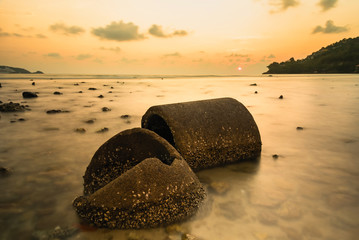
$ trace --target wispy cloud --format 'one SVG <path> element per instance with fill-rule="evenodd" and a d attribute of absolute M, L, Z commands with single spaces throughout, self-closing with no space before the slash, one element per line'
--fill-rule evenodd
<path fill-rule="evenodd" d="M 43 55 L 46 57 L 48 57 L 58 59 L 62 58 L 62 56 L 58 53 L 56 53 L 52 52 L 54 53 L 50 53 Z"/>
<path fill-rule="evenodd" d="M 56 23 L 54 24 L 49 26 L 49 29 L 54 32 L 60 33 L 68 36 L 71 35 L 77 35 L 82 33 L 86 31 L 82 28 L 78 26 L 68 26 L 63 23 Z"/>
<path fill-rule="evenodd" d="M 317 4 L 323 9 L 321 10 L 326 11 L 332 8 L 336 7 L 336 5 L 338 1 L 339 0 L 319 0 L 321 1 Z"/>
<path fill-rule="evenodd" d="M 291 7 L 295 7 L 299 5 L 300 4 L 299 0 L 269 0 L 269 4 L 277 9 L 276 10 L 272 12 L 284 11 Z"/>
<path fill-rule="evenodd" d="M 335 26 L 334 22 L 332 20 L 328 20 L 325 25 L 324 27 L 323 27 L 319 25 L 315 27 L 312 33 L 314 34 L 317 33 L 322 33 L 326 34 L 337 33 L 345 32 L 349 30 L 348 27 L 344 26 Z"/>
<path fill-rule="evenodd" d="M 121 48 L 119 47 L 105 48 L 107 47 L 102 47 L 99 49 L 106 51 L 112 51 L 117 53 L 121 52 Z"/>
<path fill-rule="evenodd" d="M 156 37 L 165 38 L 167 38 L 177 36 L 184 36 L 188 35 L 188 32 L 184 30 L 176 30 L 173 32 L 169 34 L 164 33 L 162 26 L 154 24 L 153 24 L 148 31 L 148 33 Z"/>
<path fill-rule="evenodd" d="M 24 35 L 19 33 L 15 33 L 3 32 L 1 28 L 0 29 L 0 37 L 9 37 L 26 38 L 33 38 L 33 37 L 42 39 L 47 38 L 45 35 L 41 34 L 37 34 L 33 36 L 34 35 Z"/>
<path fill-rule="evenodd" d="M 133 22 L 125 23 L 122 21 L 118 22 L 113 22 L 103 27 L 94 28 L 92 31 L 92 34 L 102 39 L 120 41 L 140 40 L 144 39 L 144 35 L 143 34 L 139 34 L 138 30 L 138 26 L 132 23 Z"/>
<path fill-rule="evenodd" d="M 92 55 L 88 54 L 78 54 L 80 55 L 76 56 L 76 59 L 79 60 L 83 60 L 87 59 L 92 58 Z"/>
<path fill-rule="evenodd" d="M 176 52 L 172 53 L 171 53 L 163 55 L 163 57 L 167 58 L 168 57 L 182 57 L 182 55 L 180 53 Z"/>
<path fill-rule="evenodd" d="M 45 35 L 41 34 L 36 34 L 36 37 L 42 39 L 47 38 Z"/>

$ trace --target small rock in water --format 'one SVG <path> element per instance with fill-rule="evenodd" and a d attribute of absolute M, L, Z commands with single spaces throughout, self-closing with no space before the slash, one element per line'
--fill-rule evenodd
<path fill-rule="evenodd" d="M 37 231 L 33 233 L 33 238 L 39 240 L 49 240 L 66 239 L 78 233 L 78 228 L 70 227 L 61 228 L 59 225 L 52 230 L 44 231 Z"/>
<path fill-rule="evenodd" d="M 104 96 L 103 95 L 99 95 L 98 98 L 104 98 Z"/>
<path fill-rule="evenodd" d="M 77 92 L 80 93 L 84 93 L 81 91 Z"/>
<path fill-rule="evenodd" d="M 271 156 L 273 157 L 272 158 L 276 160 L 277 159 L 279 158 L 279 155 L 275 154 Z"/>
<path fill-rule="evenodd" d="M 87 90 L 97 90 L 97 88 L 90 88 Z"/>
<path fill-rule="evenodd" d="M 76 127 L 75 132 L 81 133 L 85 133 L 86 131 L 86 129 L 84 128 L 77 128 Z"/>
<path fill-rule="evenodd" d="M 62 95 L 62 93 L 57 91 L 56 91 L 52 94 L 57 95 Z"/>
<path fill-rule="evenodd" d="M 303 130 L 304 128 L 299 126 L 295 129 L 298 130 Z"/>
<path fill-rule="evenodd" d="M 2 88 L 1 82 L 0 84 L 0 88 Z"/>
<path fill-rule="evenodd" d="M 97 133 L 103 133 L 108 131 L 110 130 L 106 127 L 105 127 L 97 131 L 95 132 Z"/>
<path fill-rule="evenodd" d="M 54 110 L 49 110 L 45 112 L 48 114 L 63 113 L 67 113 L 70 111 L 64 110 L 58 110 L 52 109 Z"/>
<path fill-rule="evenodd" d="M 279 99 L 283 99 L 283 95 L 281 95 L 280 94 Z"/>
<path fill-rule="evenodd" d="M 191 234 L 187 233 L 183 234 L 182 235 L 181 240 L 199 240 L 201 239 Z"/>
<path fill-rule="evenodd" d="M 5 103 L 0 105 L 0 112 L 21 112 L 26 110 L 26 106 L 22 105 L 21 105 L 18 103 L 8 102 L 10 103 Z"/>
<path fill-rule="evenodd" d="M 9 176 L 11 172 L 9 169 L 4 167 L 0 166 L 0 174 L 1 178 L 3 176 Z"/>
<path fill-rule="evenodd" d="M 35 84 L 35 82 L 32 82 L 33 87 Z"/>
<path fill-rule="evenodd" d="M 77 83 L 75 83 L 74 86 L 79 86 L 79 84 Z"/>
<path fill-rule="evenodd" d="M 111 111 L 111 109 L 107 107 L 103 107 L 102 110 L 104 112 Z"/>
<path fill-rule="evenodd" d="M 256 91 L 253 93 L 257 94 L 259 92 Z"/>
<path fill-rule="evenodd" d="M 92 124 L 95 122 L 95 119 L 92 119 L 85 121 L 85 123 Z"/>
<path fill-rule="evenodd" d="M 23 98 L 34 98 L 38 97 L 36 93 L 30 92 L 23 92 L 22 94 Z"/>
<path fill-rule="evenodd" d="M 18 121 L 22 121 L 20 122 L 25 121 L 27 120 L 23 118 L 19 118 Z"/>
<path fill-rule="evenodd" d="M 251 86 L 257 86 L 257 84 L 255 83 L 251 84 L 249 85 Z"/>
<path fill-rule="evenodd" d="M 128 114 L 124 115 L 121 115 L 122 120 L 123 119 L 127 119 L 130 118 L 130 115 L 126 115 Z"/>
<path fill-rule="evenodd" d="M 224 194 L 230 189 L 230 185 L 228 183 L 224 182 L 217 181 L 219 182 L 213 182 L 209 184 L 209 189 L 213 192 L 217 194 L 223 195 Z"/>

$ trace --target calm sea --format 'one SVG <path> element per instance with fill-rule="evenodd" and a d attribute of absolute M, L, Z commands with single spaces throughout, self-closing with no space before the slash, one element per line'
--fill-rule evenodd
<path fill-rule="evenodd" d="M 67 75 L 0 75 L 0 100 L 4 103 L 11 101 L 29 105 L 30 111 L 15 113 L 0 113 L 0 166 L 11 170 L 11 175 L 0 177 L 0 239 L 55 239 L 59 231 L 69 239 L 139 239 L 181 239 L 181 235 L 187 233 L 204 240 L 239 239 L 271 240 L 278 239 L 358 239 L 359 232 L 359 75 L 293 75 L 253 76 L 135 76 L 117 75 L 113 76 Z M 142 116 L 150 106 L 162 104 L 215 98 L 232 97 L 244 104 L 252 114 L 259 128 L 263 144 L 260 161 L 241 163 L 202 171 L 196 174 L 209 190 L 206 203 L 197 216 L 172 228 L 162 228 L 142 230 L 116 230 L 94 229 L 79 225 L 72 203 L 73 199 L 83 193 L 83 174 L 95 151 L 107 140 L 119 132 L 130 128 L 139 127 Z M 38 99 L 22 99 L 22 91 L 38 92 Z M 46 114 L 53 109 L 68 111 L 60 114 Z M 109 107 L 111 111 L 103 112 L 102 107 Z M 130 115 L 124 120 L 121 115 Z M 214 190 L 219 185 L 222 191 Z"/>

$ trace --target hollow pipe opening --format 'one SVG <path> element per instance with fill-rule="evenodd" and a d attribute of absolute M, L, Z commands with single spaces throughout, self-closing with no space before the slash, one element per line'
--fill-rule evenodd
<path fill-rule="evenodd" d="M 171 131 L 168 125 L 164 119 L 158 115 L 154 114 L 148 118 L 146 128 L 152 131 L 153 131 L 168 141 L 171 145 L 175 147 L 175 144 L 173 136 Z"/>

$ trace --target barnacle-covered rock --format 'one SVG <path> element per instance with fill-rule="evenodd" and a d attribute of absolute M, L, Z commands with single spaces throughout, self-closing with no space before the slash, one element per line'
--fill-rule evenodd
<path fill-rule="evenodd" d="M 86 195 L 91 194 L 101 188 L 145 159 L 155 157 L 159 159 L 163 162 L 170 165 L 175 158 L 182 159 L 181 155 L 164 139 L 154 132 L 147 129 L 137 128 L 126 130 L 116 135 L 103 144 L 96 152 L 86 170 L 84 177 L 84 194 Z"/>
<path fill-rule="evenodd" d="M 245 106 L 233 98 L 220 98 L 214 99 L 197 101 L 153 106 L 149 108 L 142 118 L 142 127 L 154 131 L 164 138 L 174 146 L 194 171 L 240 161 L 254 159 L 260 155 L 261 149 L 261 140 L 258 128 L 252 116 Z"/>
<path fill-rule="evenodd" d="M 163 162 L 156 158 L 147 158 L 125 172 L 102 188 L 90 195 L 78 197 L 73 204 L 79 216 L 98 227 L 109 228 L 120 228 L 124 229 L 133 228 L 144 228 L 168 225 L 185 219 L 193 215 L 198 209 L 205 195 L 204 189 L 196 176 L 186 162 L 181 158 L 176 158 L 171 162 Z"/>

